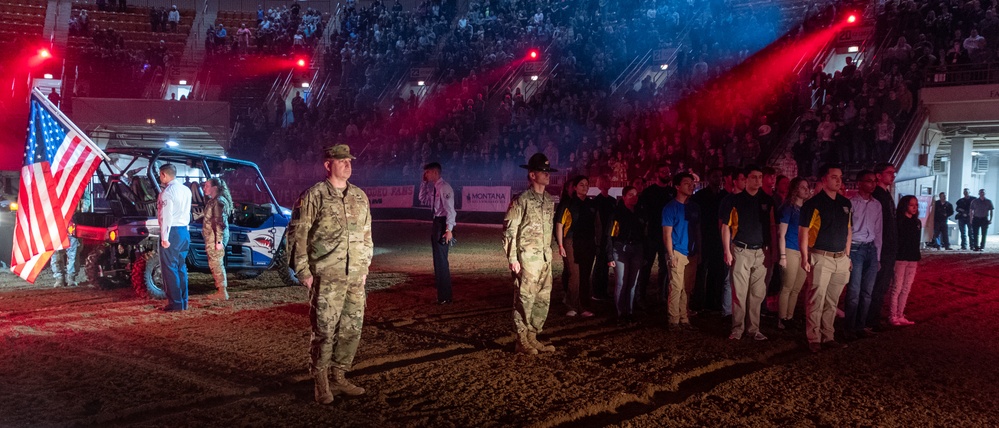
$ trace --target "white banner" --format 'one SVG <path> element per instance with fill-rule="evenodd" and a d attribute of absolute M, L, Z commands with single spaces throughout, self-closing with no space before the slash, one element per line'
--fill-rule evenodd
<path fill-rule="evenodd" d="M 462 211 L 493 212 L 506 212 L 509 207 L 510 202 L 511 190 L 510 186 L 494 186 L 490 187 L 476 186 L 464 186 L 462 189 Z"/>
<path fill-rule="evenodd" d="M 363 188 L 369 199 L 371 208 L 408 208 L 413 207 L 414 190 L 415 186 L 411 185 L 403 186 L 387 186 L 367 187 Z"/>

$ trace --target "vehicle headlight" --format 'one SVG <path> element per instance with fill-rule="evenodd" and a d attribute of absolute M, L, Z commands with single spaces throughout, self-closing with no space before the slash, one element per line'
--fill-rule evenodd
<path fill-rule="evenodd" d="M 9 206 L 10 211 L 17 211 L 19 207 L 19 206 L 17 202 L 11 202 Z"/>

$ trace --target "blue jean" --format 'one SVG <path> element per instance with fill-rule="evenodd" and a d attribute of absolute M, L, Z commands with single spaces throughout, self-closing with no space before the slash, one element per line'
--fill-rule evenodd
<path fill-rule="evenodd" d="M 879 269 L 877 247 L 872 243 L 852 243 L 850 257 L 852 264 L 852 269 L 847 289 L 847 295 L 845 313 L 845 324 L 847 332 L 856 332 L 862 330 L 866 327 L 868 315 L 871 305 L 873 290 Z"/>
<path fill-rule="evenodd" d="M 176 310 L 186 310 L 188 306 L 188 273 L 186 261 L 190 245 L 190 234 L 187 226 L 175 226 L 170 228 L 168 240 L 170 248 L 160 248 L 159 254 L 164 290 L 168 301 L 167 309 Z"/>
<path fill-rule="evenodd" d="M 639 274 L 644 263 L 642 250 L 636 245 L 634 250 L 629 249 L 627 250 L 616 249 L 616 254 L 614 271 L 616 282 L 614 292 L 615 306 L 619 317 L 629 316 L 633 314 L 634 305 Z"/>

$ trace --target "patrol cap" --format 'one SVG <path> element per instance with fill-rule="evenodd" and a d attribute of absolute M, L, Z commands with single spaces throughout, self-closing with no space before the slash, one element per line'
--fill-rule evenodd
<path fill-rule="evenodd" d="M 349 147 L 345 144 L 339 144 L 324 148 L 324 153 L 325 159 L 356 159 L 352 154 L 351 156 Z"/>
<path fill-rule="evenodd" d="M 521 165 L 520 167 L 526 169 L 530 171 L 549 172 L 557 172 L 557 169 L 551 168 L 548 158 L 542 153 L 535 153 L 529 160 L 528 165 Z"/>

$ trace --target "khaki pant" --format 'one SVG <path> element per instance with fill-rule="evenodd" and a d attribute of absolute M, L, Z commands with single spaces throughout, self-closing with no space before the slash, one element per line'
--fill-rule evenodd
<path fill-rule="evenodd" d="M 734 260 L 733 266 L 732 297 L 732 310 L 733 314 L 732 329 L 733 335 L 741 337 L 744 331 L 754 335 L 759 331 L 759 323 L 761 306 L 766 294 L 766 286 L 765 279 L 767 270 L 764 265 L 765 253 L 762 249 L 753 250 L 736 247 L 732 249 Z M 748 326 L 746 326 L 748 313 Z"/>
<path fill-rule="evenodd" d="M 552 289 L 552 270 L 550 262 L 522 262 L 520 274 L 515 276 L 515 283 L 517 290 L 514 299 L 513 319 L 516 332 L 520 334 L 526 332 L 540 333 L 546 320 L 550 306 L 550 297 Z"/>
<path fill-rule="evenodd" d="M 672 324 L 683 323 L 689 323 L 688 314 L 688 299 L 692 291 L 697 270 L 697 264 L 686 256 L 674 250 L 673 255 L 677 261 L 670 269 L 670 277 L 668 301 L 668 306 L 669 322 Z"/>
<path fill-rule="evenodd" d="M 794 313 L 800 291 L 808 275 L 801 266 L 801 252 L 791 249 L 786 249 L 786 262 L 787 268 L 782 269 L 782 287 L 780 292 L 779 309 L 779 318 L 783 320 L 793 318 Z"/>
<path fill-rule="evenodd" d="M 806 335 L 809 343 L 820 343 L 834 340 L 834 322 L 836 317 L 837 305 L 850 276 L 850 258 L 845 256 L 837 258 L 815 254 L 810 254 L 811 274 L 811 287 L 809 288 L 806 329 Z"/>

